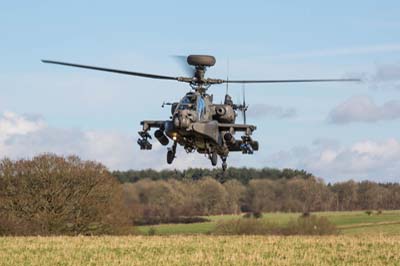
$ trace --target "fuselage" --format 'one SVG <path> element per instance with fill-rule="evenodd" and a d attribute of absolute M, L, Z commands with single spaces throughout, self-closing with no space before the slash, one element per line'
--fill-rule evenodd
<path fill-rule="evenodd" d="M 179 103 L 173 103 L 171 106 L 171 121 L 166 121 L 165 132 L 167 136 L 176 141 L 190 151 L 195 150 L 201 153 L 208 153 L 210 149 L 216 150 L 220 155 L 224 155 L 229 152 L 228 148 L 224 145 L 223 135 L 227 132 L 221 132 L 219 129 L 219 123 L 235 123 L 236 117 L 237 116 L 232 104 L 213 104 L 213 96 L 196 92 L 189 92 L 183 97 Z"/>

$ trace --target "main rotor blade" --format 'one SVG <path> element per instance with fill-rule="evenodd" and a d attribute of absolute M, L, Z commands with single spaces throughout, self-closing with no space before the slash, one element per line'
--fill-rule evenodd
<path fill-rule="evenodd" d="M 114 69 L 91 66 L 78 64 L 70 63 L 56 61 L 46 60 L 40 60 L 44 63 L 56 64 L 61 65 L 75 67 L 89 69 L 101 71 L 110 72 L 121 74 L 137 76 L 148 78 L 159 79 L 172 80 L 176 80 L 180 81 L 180 77 L 173 77 L 169 76 L 159 75 L 144 73 L 129 71 Z"/>
<path fill-rule="evenodd" d="M 361 81 L 361 79 L 358 79 L 351 78 L 347 79 L 301 79 L 281 80 L 223 80 L 222 83 L 289 83 L 308 82 L 344 82 L 357 81 Z"/>

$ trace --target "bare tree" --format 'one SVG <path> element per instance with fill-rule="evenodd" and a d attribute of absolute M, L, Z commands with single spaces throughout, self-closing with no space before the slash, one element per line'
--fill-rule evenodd
<path fill-rule="evenodd" d="M 30 228 L 28 231 L 17 227 L 15 233 L 44 234 L 85 234 L 110 233 L 124 223 L 122 200 L 121 187 L 117 180 L 113 177 L 103 165 L 89 161 L 82 161 L 77 157 L 72 156 L 66 158 L 48 154 L 35 157 L 31 160 L 23 160 L 13 161 L 6 159 L 0 161 L 0 215 Z"/>

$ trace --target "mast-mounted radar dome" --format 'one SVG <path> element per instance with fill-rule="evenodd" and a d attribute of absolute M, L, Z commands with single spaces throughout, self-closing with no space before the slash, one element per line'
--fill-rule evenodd
<path fill-rule="evenodd" d="M 210 67 L 215 65 L 216 61 L 215 57 L 214 56 L 204 55 L 189 55 L 187 58 L 187 62 L 189 65 L 196 66 Z"/>

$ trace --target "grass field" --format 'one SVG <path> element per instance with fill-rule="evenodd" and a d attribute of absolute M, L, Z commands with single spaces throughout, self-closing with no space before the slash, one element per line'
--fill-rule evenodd
<path fill-rule="evenodd" d="M 400 211 L 386 211 L 379 215 L 373 215 L 369 216 L 363 212 L 334 212 L 318 213 L 318 215 L 325 216 L 341 229 L 342 234 L 338 236 L 293 236 L 289 237 L 277 236 L 216 236 L 203 234 L 211 231 L 218 220 L 238 218 L 236 216 L 215 216 L 209 217 L 212 222 L 199 224 L 177 225 L 163 225 L 153 226 L 159 235 L 153 236 L 140 235 L 134 236 L 76 237 L 0 237 L 0 266 L 7 265 L 188 265 L 192 266 L 199 265 L 400 265 Z M 284 224 L 300 214 L 289 214 L 275 213 L 264 215 L 264 219 Z M 140 227 L 139 231 L 146 235 L 150 227 Z"/>
<path fill-rule="evenodd" d="M 365 265 L 400 265 L 400 236 L 389 236 L 385 237 L 381 235 L 367 236 L 285 237 L 270 236 L 266 237 L 258 236 L 209 236 L 196 235 L 192 236 L 151 236 L 103 237 L 34 237 L 0 238 L 0 265 L 188 265 L 192 266 L 199 265 Z"/>
<path fill-rule="evenodd" d="M 375 214 L 369 215 L 362 211 L 355 211 L 353 212 L 328 212 L 314 213 L 319 216 L 325 216 L 339 228 L 342 234 L 346 235 L 363 234 L 379 234 L 400 235 L 400 211 L 385 211 L 379 215 Z M 153 228 L 157 234 L 161 235 L 204 234 L 210 233 L 214 228 L 218 220 L 222 220 L 238 218 L 241 216 L 229 215 L 225 215 L 221 216 L 208 216 L 211 222 L 190 224 L 166 224 L 151 226 L 141 226 L 137 228 L 140 233 L 147 234 L 150 228 Z M 284 225 L 292 219 L 296 219 L 301 214 L 297 213 L 267 213 L 263 215 L 263 219 L 276 223 Z"/>

